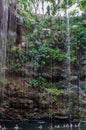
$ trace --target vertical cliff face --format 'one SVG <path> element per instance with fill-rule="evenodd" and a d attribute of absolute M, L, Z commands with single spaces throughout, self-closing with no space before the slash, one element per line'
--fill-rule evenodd
<path fill-rule="evenodd" d="M 0 0 L 0 81 L 3 82 L 1 81 L 5 79 L 5 72 L 6 58 L 6 50 L 7 40 L 7 36 L 8 22 L 8 0 Z"/>
<path fill-rule="evenodd" d="M 0 0 L 0 49 L 2 52 L 3 62 L 2 60 L 3 64 L 4 64 L 6 57 L 6 51 L 7 37 L 8 23 L 8 1 L 6 0 Z"/>
<path fill-rule="evenodd" d="M 16 7 L 12 4 L 10 4 L 8 10 L 8 35 L 11 37 L 16 37 L 16 36 L 17 22 L 16 11 Z"/>
<path fill-rule="evenodd" d="M 4 39 L 8 36 L 7 35 L 8 21 L 8 0 L 0 0 L 0 34 L 2 39 Z"/>
<path fill-rule="evenodd" d="M 82 64 L 81 68 L 78 68 L 77 65 L 71 64 L 71 71 L 70 80 L 71 86 L 70 84 L 71 89 L 67 91 L 67 87 L 69 82 L 67 75 L 67 65 L 65 59 L 61 61 L 57 60 L 52 63 L 51 59 L 45 60 L 47 64 L 46 65 L 44 64 L 41 68 L 40 67 L 42 76 L 46 79 L 47 83 L 46 88 L 41 88 L 39 83 L 37 81 L 38 76 L 40 76 L 37 69 L 36 62 L 34 61 L 39 61 L 40 55 L 31 57 L 31 55 L 29 55 L 29 52 L 32 47 L 29 47 L 29 42 L 31 41 L 28 41 L 28 47 L 26 46 L 27 38 L 24 36 L 26 35 L 24 26 L 21 23 L 21 19 L 20 21 L 21 16 L 16 13 L 16 6 L 15 2 L 10 4 L 8 9 L 8 7 L 7 0 L 0 0 L 0 40 L 1 38 L 0 45 L 0 71 L 3 70 L 4 74 L 0 73 L 0 81 L 4 79 L 5 77 L 5 69 L 1 69 L 3 68 L 5 64 L 6 54 L 7 51 L 7 67 L 6 72 L 8 72 L 6 76 L 7 81 L 5 82 L 4 80 L 4 84 L 3 91 L 1 90 L 2 86 L 1 81 L 0 84 L 1 88 L 0 89 L 0 93 L 2 98 L 0 100 L 1 104 L 0 109 L 0 117 L 3 119 L 41 119 L 45 118 L 48 119 L 52 116 L 53 118 L 60 119 L 67 119 L 68 117 L 69 112 L 71 113 L 73 118 L 78 118 L 79 113 L 78 108 L 79 103 L 78 96 L 79 96 L 81 100 L 85 101 L 86 96 L 84 92 L 82 91 L 82 87 L 85 86 L 86 66 L 86 56 L 81 54 L 80 57 L 80 62 L 82 62 Z M 64 44 L 65 40 L 64 41 L 65 38 L 61 32 L 62 31 L 59 31 L 55 32 L 55 42 L 54 44 L 50 43 L 48 44 L 52 44 L 52 48 L 56 48 L 58 46 L 60 50 L 62 53 L 67 52 L 66 48 Z M 80 107 L 81 110 L 81 107 L 84 111 L 83 117 L 85 117 L 86 113 L 84 109 L 85 107 L 86 109 L 86 104 L 84 103 L 82 104 L 84 106 Z M 57 89 L 53 90 L 55 89 L 50 89 L 50 86 L 56 86 Z M 29 85 L 29 84 L 35 76 L 36 80 L 33 80 L 32 84 Z M 8 36 L 8 45 L 7 42 L 7 34 Z M 15 67 L 15 70 L 13 71 L 14 68 L 11 67 Z M 45 85 L 44 79 L 42 83 L 44 83 Z M 79 80 L 78 77 L 78 72 L 79 74 Z M 32 36 L 34 35 L 30 35 L 28 36 Z M 7 49 L 6 51 L 6 47 L 7 45 Z M 11 73 L 9 73 L 10 71 L 11 70 Z M 80 85 L 80 87 L 77 86 Z M 26 58 L 27 55 L 27 60 Z M 77 70 L 80 69 L 79 71 Z"/>
<path fill-rule="evenodd" d="M 4 93 L 4 87 L 5 87 L 3 83 L 5 81 L 5 77 L 6 63 L 6 53 L 7 39 L 7 35 L 8 21 L 8 0 L 0 0 L 0 98 L 1 96 L 0 101 L 0 110 L 3 108 L 1 106 L 3 105 Z"/>

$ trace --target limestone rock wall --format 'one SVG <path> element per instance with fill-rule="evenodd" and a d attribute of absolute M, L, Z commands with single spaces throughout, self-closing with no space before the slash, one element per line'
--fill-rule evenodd
<path fill-rule="evenodd" d="M 71 69 L 70 84 L 71 90 L 68 90 L 67 88 L 69 81 L 67 76 L 67 65 L 65 59 L 61 62 L 55 62 L 52 68 L 52 73 L 51 70 L 51 65 L 50 63 L 42 68 L 42 76 L 47 79 L 48 84 L 52 84 L 56 86 L 58 90 L 62 89 L 63 90 L 67 89 L 67 91 L 61 95 L 54 93 L 53 94 L 45 89 L 38 86 L 35 88 L 30 88 L 28 83 L 32 80 L 33 76 L 36 77 L 38 76 L 37 68 L 35 66 L 32 59 L 30 63 L 27 63 L 25 67 L 20 67 L 19 71 L 15 73 L 12 70 L 10 73 L 10 66 L 8 62 L 7 64 L 6 77 L 6 81 L 4 82 L 4 86 L 3 90 L 4 92 L 2 96 L 2 89 L 0 89 L 0 96 L 1 94 L 0 103 L 1 103 L 0 108 L 0 118 L 5 120 L 8 119 L 14 120 L 17 119 L 23 120 L 24 119 L 34 120 L 37 119 L 45 119 L 50 120 L 50 119 L 52 115 L 53 120 L 56 119 L 61 119 L 59 120 L 68 119 L 69 117 L 70 112 L 72 115 L 71 120 L 74 119 L 78 120 L 79 119 L 79 112 L 83 112 L 82 116 L 80 116 L 84 121 L 86 114 L 86 104 L 85 100 L 86 98 L 86 94 L 82 89 L 86 84 L 85 80 L 86 72 L 85 70 L 86 66 L 86 56 L 81 54 L 80 61 L 82 64 L 81 69 L 80 67 L 78 71 L 78 67 L 73 64 L 71 64 Z M 18 14 L 16 14 L 16 8 L 14 4 L 13 4 L 9 6 L 8 27 L 8 34 L 9 38 L 11 38 L 15 40 L 11 41 L 15 43 L 13 48 L 11 49 L 16 49 L 14 48 L 20 49 L 20 52 L 24 51 L 29 47 L 25 46 L 27 45 L 26 31 L 20 20 L 21 16 L 18 16 Z M 59 48 L 63 51 L 65 51 L 65 47 L 62 43 L 63 40 L 61 35 L 60 32 L 55 33 L 57 39 Z M 7 56 L 9 56 L 9 47 L 11 48 L 10 42 L 8 42 L 8 45 Z M 79 102 L 79 97 L 82 101 L 83 102 Z M 55 47 L 58 44 L 56 43 Z M 51 80 L 51 76 L 52 74 L 52 78 Z M 71 105 L 70 103 L 71 100 Z"/>

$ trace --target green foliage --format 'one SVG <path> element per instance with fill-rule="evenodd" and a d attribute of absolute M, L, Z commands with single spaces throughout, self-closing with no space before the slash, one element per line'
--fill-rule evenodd
<path fill-rule="evenodd" d="M 51 101 L 53 103 L 54 103 L 58 100 L 57 99 L 56 95 L 53 95 Z"/>
<path fill-rule="evenodd" d="M 57 60 L 57 58 L 60 62 L 61 61 L 67 58 L 67 54 L 65 53 L 61 53 L 61 52 L 57 46 L 56 50 L 55 48 L 52 54 L 52 59 Z"/>
<path fill-rule="evenodd" d="M 85 11 L 86 13 L 86 0 L 80 0 L 80 6 L 81 10 Z"/>
<path fill-rule="evenodd" d="M 51 67 L 51 61 L 52 63 L 52 68 L 49 68 L 53 70 L 54 65 L 58 65 L 58 62 L 62 62 L 64 59 L 68 58 L 68 55 L 65 48 L 66 48 L 67 44 L 66 40 L 67 34 L 67 19 L 64 17 L 52 17 L 50 16 L 43 18 L 33 14 L 32 11 L 33 7 L 35 11 L 36 11 L 40 1 L 38 0 L 20 0 L 20 8 L 21 6 L 20 14 L 23 16 L 24 20 L 24 25 L 26 29 L 26 36 L 28 40 L 27 48 L 20 48 L 16 45 L 15 44 L 10 37 L 8 43 L 9 47 L 8 54 L 9 52 L 8 58 L 9 68 L 14 71 L 18 73 L 19 71 L 17 70 L 21 70 L 26 67 L 26 64 L 33 63 L 34 68 L 36 68 L 37 72 L 37 77 L 33 76 L 32 80 L 28 83 L 28 87 L 34 88 L 39 87 L 43 88 L 45 90 L 50 94 L 52 95 L 50 103 L 50 105 L 56 103 L 58 95 L 59 96 L 61 96 L 65 94 L 68 95 L 72 93 L 72 91 L 68 92 L 67 90 L 59 89 L 55 86 L 54 87 L 54 83 L 47 83 L 47 79 L 42 76 L 44 68 Z M 85 14 L 81 16 L 74 16 L 77 12 L 76 8 L 75 10 L 71 11 L 69 15 L 71 16 L 69 22 L 70 26 L 70 43 L 71 47 L 70 53 L 71 63 L 75 63 L 77 67 L 78 63 L 78 55 L 83 53 L 86 54 L 86 27 L 83 26 L 83 22 L 86 18 L 86 14 Z M 51 13 L 51 15 L 55 16 L 55 15 L 59 14 L 59 10 L 60 8 L 65 10 L 65 14 L 66 13 L 66 9 L 70 7 L 71 5 L 75 3 L 75 0 L 69 0 L 67 6 L 67 0 L 62 0 L 57 3 L 57 1 L 55 0 L 47 0 L 51 2 L 51 6 L 50 11 L 48 7 L 48 13 L 52 12 Z M 68 114 L 73 114 L 74 112 L 76 116 L 77 114 L 77 117 L 80 117 L 80 112 L 79 114 L 78 108 L 74 107 L 77 102 L 77 97 L 74 96 L 76 95 L 72 95 L 71 99 L 72 99 L 68 105 L 67 110 Z M 84 11 L 86 11 L 86 0 L 80 0 L 80 8 Z M 52 106 L 49 110 L 49 116 L 50 118 L 54 116 L 55 114 L 52 108 Z M 6 84 L 5 80 L 0 80 L 0 85 L 2 86 Z M 50 29 L 50 33 L 47 37 L 45 34 L 46 29 Z M 19 93 L 26 94 L 26 92 L 23 88 Z M 86 85 L 82 88 L 85 93 L 86 93 Z M 59 34 L 60 35 L 56 37 L 55 33 Z M 3 74 L 2 70 L 1 69 L 0 73 Z M 52 76 L 54 74 L 51 74 L 51 78 Z"/>
<path fill-rule="evenodd" d="M 59 6 L 57 2 L 55 1 L 57 0 L 49 0 L 49 1 L 51 4 L 51 13 L 52 15 L 56 15 L 57 11 L 59 8 Z"/>
<path fill-rule="evenodd" d="M 55 114 L 53 110 L 54 109 L 49 109 L 49 117 L 52 118 Z"/>
<path fill-rule="evenodd" d="M 39 85 L 43 88 L 47 86 L 47 82 L 46 79 L 41 76 L 39 76 L 38 81 L 39 81 Z"/>
<path fill-rule="evenodd" d="M 38 80 L 34 79 L 33 78 L 31 82 L 30 82 L 28 86 L 33 88 L 38 86 Z"/>
<path fill-rule="evenodd" d="M 71 62 L 73 63 L 77 63 L 77 56 L 75 55 L 74 57 L 74 54 L 71 58 Z"/>
<path fill-rule="evenodd" d="M 33 78 L 32 81 L 27 85 L 30 87 L 35 88 L 33 87 L 38 87 L 39 86 L 43 88 L 46 87 L 47 83 L 45 79 L 46 78 L 44 78 L 41 76 L 40 75 L 37 79 Z"/>
<path fill-rule="evenodd" d="M 62 54 L 57 46 L 56 49 L 54 49 L 46 45 L 44 45 L 41 43 L 39 44 L 34 46 L 34 48 L 31 48 L 33 49 L 29 51 L 30 54 L 33 58 L 34 56 L 35 61 L 35 65 L 36 65 L 38 69 L 41 65 L 41 67 L 46 64 L 47 64 L 50 59 L 52 59 L 53 63 L 55 60 L 61 61 L 65 59 L 66 57 L 67 59 L 67 55 L 63 53 Z"/>
<path fill-rule="evenodd" d="M 28 0 L 20 0 L 19 2 L 21 9 L 27 11 L 31 11 L 32 9 L 32 5 L 30 0 L 26 1 Z"/>
<path fill-rule="evenodd" d="M 65 7 L 66 9 L 68 3 L 68 5 L 68 6 L 72 6 L 72 4 L 73 4 L 77 1 L 75 0 L 68 0 L 68 1 L 67 3 L 67 0 L 61 0 L 60 3 L 60 7 L 64 9 Z"/>
<path fill-rule="evenodd" d="M 72 63 L 76 63 L 77 66 L 78 60 L 78 56 L 85 53 L 86 49 L 86 29 L 83 25 L 83 19 L 85 19 L 85 18 L 82 14 L 82 16 L 73 17 L 70 21 L 70 25 L 71 37 L 72 37 L 71 42 L 71 61 Z M 74 22 L 75 20 L 75 24 Z"/>
<path fill-rule="evenodd" d="M 14 48 L 14 47 L 10 49 L 10 57 L 9 61 L 11 66 L 13 70 L 17 71 L 19 69 L 23 66 L 24 66 L 27 61 L 28 61 L 28 57 L 26 56 L 25 52 L 22 51 L 18 48 Z"/>
<path fill-rule="evenodd" d="M 59 96 L 64 94 L 66 92 L 64 90 L 58 89 L 54 86 L 50 88 L 46 88 L 46 92 L 47 91 L 50 93 L 57 95 L 59 95 Z"/>
<path fill-rule="evenodd" d="M 29 85 L 31 87 L 41 86 L 42 87 L 46 87 L 46 83 L 45 79 L 41 76 L 39 75 L 42 75 L 43 67 L 48 66 L 52 60 L 52 63 L 56 63 L 60 61 L 60 62 L 67 58 L 68 57 L 67 53 L 59 46 L 61 45 L 65 46 L 66 40 L 65 41 L 67 34 L 66 35 L 67 28 L 66 19 L 64 18 L 62 19 L 58 17 L 56 18 L 50 16 L 43 19 L 43 18 L 33 14 L 32 11 L 32 7 L 36 8 L 39 3 L 39 0 L 28 0 L 30 1 L 24 0 L 20 0 L 21 11 L 20 11 L 24 18 L 25 28 L 26 26 L 27 32 L 26 36 L 28 39 L 28 48 L 27 50 L 23 49 L 21 51 L 18 47 L 14 48 L 15 46 L 15 42 L 9 43 L 10 48 L 9 52 L 10 54 L 9 58 L 10 57 L 9 61 L 10 65 L 13 70 L 18 71 L 20 68 L 25 67 L 26 64 L 31 62 L 31 58 L 33 59 L 34 65 L 36 68 L 38 72 L 39 77 L 34 78 Z M 74 10 L 72 20 L 70 17 L 70 34 L 71 42 L 70 40 L 71 48 L 71 62 L 78 64 L 77 63 L 77 56 L 79 52 L 79 50 L 84 50 L 85 53 L 86 49 L 86 28 L 83 27 L 82 19 L 86 19 L 84 15 L 83 18 L 80 16 L 74 17 L 74 15 L 75 11 Z M 54 15 L 57 13 L 59 7 L 64 8 L 66 9 L 67 1 L 65 0 L 60 1 L 57 4 L 55 0 L 49 0 L 51 4 L 51 14 Z M 54 88 L 50 90 L 49 91 L 53 93 L 55 92 L 59 95 L 63 93 L 63 91 Z M 46 29 L 50 29 L 50 34 L 47 38 L 44 31 Z M 75 0 L 69 0 L 69 1 L 68 5 L 70 6 L 75 3 Z M 56 32 L 60 32 L 60 36 L 57 38 L 55 34 Z M 83 5 L 83 1 L 84 2 L 86 1 L 84 0 L 79 1 L 82 3 L 81 5 Z M 59 38 L 61 35 L 61 39 L 59 42 Z"/>

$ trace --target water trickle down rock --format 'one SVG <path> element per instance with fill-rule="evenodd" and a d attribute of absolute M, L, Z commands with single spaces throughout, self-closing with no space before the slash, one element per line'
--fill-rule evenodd
<path fill-rule="evenodd" d="M 8 20 L 8 0 L 0 0 L 0 98 L 1 96 L 0 101 L 2 106 L 4 103 L 4 86 L 5 76 L 6 62 L 6 50 L 7 38 L 7 34 Z"/>

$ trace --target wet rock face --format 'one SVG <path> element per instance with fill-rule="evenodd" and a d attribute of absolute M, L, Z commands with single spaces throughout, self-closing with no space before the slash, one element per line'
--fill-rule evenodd
<path fill-rule="evenodd" d="M 37 94 L 37 90 L 32 91 L 34 90 L 32 89 L 33 90 L 29 89 L 28 90 L 25 94 L 20 92 L 17 89 L 16 92 L 16 96 L 14 93 L 14 89 L 13 91 L 11 90 L 10 89 L 9 96 L 8 98 L 8 92 L 5 92 L 5 97 L 7 98 L 3 100 L 3 103 L 1 107 L 0 106 L 0 111 L 1 119 L 21 119 L 19 120 L 28 119 L 36 119 L 47 118 L 48 116 L 46 109 L 48 108 L 49 103 L 46 98 L 46 101 L 40 101 L 40 97 L 42 94 L 41 92 L 39 97 L 39 94 Z M 42 111 L 44 114 L 41 115 Z M 6 101 L 6 105 L 5 103 Z"/>
<path fill-rule="evenodd" d="M 53 119 L 67 119 L 68 117 L 67 112 L 68 114 L 68 106 L 71 110 L 71 111 L 73 118 L 77 118 L 77 113 L 78 107 L 77 109 L 78 104 L 77 97 L 78 97 L 77 88 L 77 75 L 75 75 L 71 76 L 71 88 L 72 88 L 67 94 L 67 90 L 64 94 L 60 95 L 54 94 L 53 93 L 51 98 L 51 93 L 49 93 L 43 89 L 39 87 L 33 88 L 28 87 L 28 83 L 31 81 L 30 77 L 20 77 L 17 74 L 16 77 L 12 76 L 12 74 L 10 75 L 6 77 L 9 85 L 6 85 L 3 91 L 4 93 L 4 95 L 1 94 L 2 99 L 1 100 L 0 113 L 1 119 L 21 119 L 19 120 L 28 119 L 32 120 L 39 119 L 49 119 L 50 117 L 50 113 L 52 112 L 53 114 Z M 67 88 L 68 82 L 64 75 L 65 74 L 64 71 L 61 73 L 57 72 L 53 73 L 52 82 L 55 86 L 56 85 L 59 90 L 61 89 L 65 90 Z M 46 74 L 44 71 L 43 76 L 47 78 L 48 83 L 51 83 L 51 74 L 46 67 L 45 70 L 47 69 Z M 79 91 L 79 95 L 84 102 L 86 98 L 82 90 L 80 88 Z M 80 86 L 84 86 L 85 84 L 85 83 L 82 79 L 80 82 Z M 61 72 L 60 69 L 63 70 L 62 66 L 57 70 Z M 83 105 L 83 108 L 85 108 L 86 106 L 85 102 Z M 84 115 L 85 113 L 85 109 L 81 109 L 84 110 Z M 71 105 L 70 102 L 70 100 L 71 101 Z M 30 76 L 30 72 L 29 75 Z M 69 105 L 70 104 L 70 107 Z M 74 106 L 76 107 L 73 107 Z M 52 110 L 51 109 L 52 107 Z"/>
<path fill-rule="evenodd" d="M 78 77 L 77 72 L 78 68 L 73 65 L 71 65 L 70 88 L 71 86 L 71 90 L 67 92 L 67 89 L 69 81 L 67 71 L 67 65 L 65 60 L 64 59 L 61 63 L 60 61 L 55 61 L 52 67 L 52 72 L 51 70 L 51 66 L 50 61 L 48 65 L 42 67 L 42 76 L 47 79 L 48 85 L 51 84 L 57 87 L 58 90 L 66 90 L 64 94 L 60 95 L 56 94 L 52 94 L 43 89 L 38 86 L 36 88 L 32 88 L 28 87 L 28 85 L 32 79 L 34 77 L 38 78 L 38 71 L 33 61 L 27 63 L 24 67 L 20 68 L 20 75 L 18 71 L 18 73 L 12 73 L 14 72 L 9 73 L 9 69 L 7 70 L 9 74 L 6 75 L 7 83 L 5 83 L 4 88 L 0 89 L 0 100 L 0 118 L 3 119 L 12 119 L 10 120 L 19 119 L 21 120 L 26 119 L 31 119 L 29 120 L 36 119 L 49 119 L 52 115 L 53 119 L 67 119 L 68 117 L 68 112 L 71 112 L 73 118 L 77 118 L 78 114 L 79 114 L 77 106 L 79 105 L 77 100 L 79 95 L 82 100 L 83 100 L 82 104 L 83 106 L 81 112 L 82 110 L 85 116 L 86 114 L 86 105 L 85 101 L 86 97 L 84 91 L 83 93 L 82 88 L 86 85 L 85 81 L 86 71 L 86 56 L 82 56 L 81 60 L 82 64 L 82 67 L 80 71 L 80 77 L 79 81 L 81 89 L 79 88 L 77 87 Z M 23 27 L 19 24 L 16 22 L 20 22 L 20 20 L 16 18 L 16 13 L 15 15 L 14 7 L 10 6 L 9 8 L 8 27 L 8 34 L 14 38 L 14 42 L 16 42 L 17 49 L 20 49 L 22 52 L 27 47 L 25 43 L 26 43 L 27 40 L 25 36 L 25 31 Z M 56 35 L 57 40 L 53 46 L 55 48 L 58 44 L 58 47 L 62 50 L 60 51 L 66 52 L 66 48 L 64 46 L 63 42 L 64 40 L 62 36 L 61 37 L 61 32 L 56 32 L 55 37 Z M 0 18 L 2 16 L 1 12 L 0 14 Z M 25 73 L 25 76 L 21 76 L 24 75 Z M 14 22 L 14 27 L 13 25 Z M 77 89 L 78 88 L 78 92 Z"/>
<path fill-rule="evenodd" d="M 23 78 L 17 79 L 15 79 L 9 78 L 11 88 L 10 86 L 9 90 L 8 90 L 4 88 L 4 96 L 2 101 L 2 105 L 0 107 L 0 118 L 2 119 L 11 120 L 15 120 L 17 119 L 22 120 L 27 119 L 32 120 L 41 119 L 45 119 L 49 120 L 50 118 L 50 114 L 52 110 L 53 116 L 52 114 L 53 119 L 58 119 L 63 120 L 68 118 L 67 115 L 67 108 L 69 104 L 70 101 L 69 98 L 67 94 L 60 96 L 53 94 L 51 97 L 51 93 L 48 92 L 40 88 L 29 88 L 26 85 L 22 86 Z M 75 94 L 74 96 L 74 94 L 70 96 L 74 97 L 75 102 L 73 102 L 73 105 L 76 106 L 77 102 L 77 95 Z M 72 114 L 76 112 L 75 110 L 76 108 L 75 106 L 72 110 Z M 16 81 L 17 82 L 19 86 L 15 85 Z M 75 90 L 74 88 L 74 91 L 77 91 L 77 86 Z M 70 97 L 71 99 L 72 101 L 72 98 Z M 15 88 L 16 86 L 16 90 Z M 24 91 L 25 90 L 27 91 Z"/>
<path fill-rule="evenodd" d="M 7 34 L 7 29 L 8 25 L 7 27 L 8 21 L 8 1 L 4 0 L 0 0 L 0 38 L 1 38 L 3 38 L 1 37 L 6 38 Z M 5 5 L 5 6 L 4 7 L 4 5 Z M 2 39 L 0 39 L 0 40 L 1 40 Z"/>

